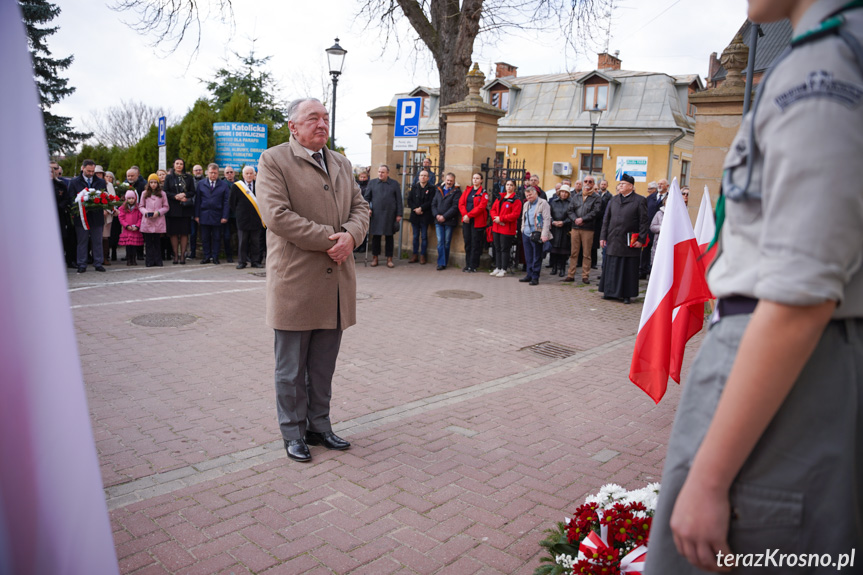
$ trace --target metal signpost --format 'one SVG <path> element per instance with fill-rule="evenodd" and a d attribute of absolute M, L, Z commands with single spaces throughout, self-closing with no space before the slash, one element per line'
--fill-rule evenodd
<path fill-rule="evenodd" d="M 166 170 L 167 161 L 166 160 L 166 117 L 163 116 L 158 119 L 158 169 L 162 170 Z"/>
<path fill-rule="evenodd" d="M 403 151 L 403 160 L 402 165 L 407 165 L 407 152 L 418 150 L 418 137 L 420 117 L 420 113 L 422 102 L 422 98 L 401 98 L 397 100 L 396 113 L 396 121 L 394 133 L 393 151 Z M 399 228 L 398 257 L 402 258 L 402 243 L 404 228 L 404 218 Z M 404 202 L 406 178 L 405 170 L 403 171 L 401 185 Z"/>

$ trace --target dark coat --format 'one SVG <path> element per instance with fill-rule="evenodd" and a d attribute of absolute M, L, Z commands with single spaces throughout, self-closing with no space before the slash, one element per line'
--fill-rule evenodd
<path fill-rule="evenodd" d="M 639 240 L 642 244 L 646 241 L 649 224 L 647 217 L 647 200 L 633 191 L 629 196 L 625 197 L 621 194 L 613 197 L 609 203 L 604 218 L 600 239 L 607 241 L 607 255 L 618 257 L 640 257 L 641 249 L 628 247 L 627 234 L 639 232 Z"/>
<path fill-rule="evenodd" d="M 429 178 L 428 183 L 434 190 L 436 182 L 436 176 L 435 172 L 430 169 L 431 168 L 427 169 L 420 167 L 416 170 L 414 175 L 412 184 L 416 185 L 418 182 L 419 175 L 421 171 L 427 171 L 429 174 Z"/>
<path fill-rule="evenodd" d="M 552 248 L 569 249 L 571 243 L 570 236 L 570 232 L 572 228 L 572 223 L 568 216 L 568 212 L 570 207 L 570 200 L 564 201 L 557 193 L 549 202 L 552 220 L 552 222 L 559 221 L 565 222 L 563 226 L 559 227 L 552 225 L 551 230 L 552 238 L 551 242 Z"/>
<path fill-rule="evenodd" d="M 221 225 L 221 219 L 229 219 L 229 204 L 230 188 L 228 182 L 221 180 L 216 180 L 213 189 L 211 189 L 209 179 L 203 179 L 197 183 L 195 202 L 195 217 L 199 218 L 199 224 L 215 226 Z"/>
<path fill-rule="evenodd" d="M 433 222 L 432 209 L 432 201 L 436 190 L 430 180 L 424 188 L 419 183 L 415 183 L 410 190 L 408 197 L 408 206 L 410 210 L 410 221 L 412 225 L 427 226 Z M 417 208 L 421 208 L 423 213 L 419 215 L 412 211 Z"/>
<path fill-rule="evenodd" d="M 89 187 L 82 173 L 70 181 L 68 187 L 67 197 L 70 204 L 74 203 L 78 193 Z M 87 210 L 87 217 L 88 223 L 91 229 L 95 227 L 104 226 L 104 209 L 96 209 L 94 210 Z M 101 191 L 107 191 L 107 182 L 100 178 L 93 176 L 90 188 Z M 76 227 L 83 227 L 80 217 L 73 217 Z"/>
<path fill-rule="evenodd" d="M 434 194 L 432 202 L 432 213 L 435 223 L 437 223 L 437 216 L 442 215 L 446 220 L 442 223 L 450 227 L 458 225 L 460 219 L 459 204 L 461 193 L 460 187 L 454 186 L 447 195 L 442 192 L 443 186 L 438 186 Z"/>
<path fill-rule="evenodd" d="M 653 219 L 658 210 L 662 203 L 659 200 L 659 192 L 654 192 L 656 193 L 649 194 L 646 198 L 647 214 L 648 222 L 652 222 Z"/>
<path fill-rule="evenodd" d="M 581 192 L 573 194 L 569 203 L 569 211 L 568 215 L 574 229 L 595 230 L 595 224 L 601 205 L 601 200 L 598 194 L 595 192 L 585 198 Z M 576 225 L 576 218 L 582 218 L 582 225 Z"/>
<path fill-rule="evenodd" d="M 184 217 L 189 218 L 194 217 L 195 213 L 194 199 L 196 194 L 195 187 L 195 182 L 193 176 L 189 174 L 176 174 L 172 172 L 166 176 L 164 190 L 167 195 L 170 209 L 167 216 L 173 218 Z M 186 194 L 186 199 L 194 202 L 185 206 L 175 199 L 176 195 L 181 192 Z"/>
<path fill-rule="evenodd" d="M 259 230 L 263 228 L 261 217 L 255 207 L 236 182 L 231 186 L 230 199 L 230 208 L 236 215 L 237 228 L 241 230 L 248 231 Z M 252 194 L 256 196 L 255 181 L 250 184 L 245 184 Z"/>
<path fill-rule="evenodd" d="M 600 200 L 600 208 L 595 221 L 595 232 L 599 234 L 601 231 L 605 213 L 609 202 L 613 196 L 607 189 L 605 192 L 599 192 Z M 599 236 L 597 235 L 595 241 L 599 241 Z"/>
<path fill-rule="evenodd" d="M 389 178 L 384 182 L 377 178 L 370 181 L 363 196 L 369 204 L 372 212 L 369 225 L 369 235 L 388 236 L 393 236 L 396 217 L 403 215 L 403 200 L 399 183 L 394 178 Z"/>
<path fill-rule="evenodd" d="M 54 188 L 59 220 L 61 224 L 61 229 L 66 228 L 70 223 L 70 214 L 69 210 L 71 205 L 68 195 L 68 187 L 66 183 L 60 179 L 54 178 L 52 181 Z"/>

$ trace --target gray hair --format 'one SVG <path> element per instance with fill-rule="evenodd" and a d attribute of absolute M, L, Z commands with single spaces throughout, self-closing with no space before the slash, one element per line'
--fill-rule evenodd
<path fill-rule="evenodd" d="M 387 171 L 388 172 L 390 171 L 390 167 L 388 165 L 384 164 L 381 164 L 380 163 L 379 168 L 385 168 Z"/>
<path fill-rule="evenodd" d="M 649 189 L 654 188 L 654 189 L 658 187 L 658 185 L 656 181 L 652 181 L 648 183 L 647 188 Z"/>
<path fill-rule="evenodd" d="M 219 168 L 218 164 L 215 163 L 211 163 L 207 165 L 207 171 L 214 169 L 219 170 Z"/>
<path fill-rule="evenodd" d="M 299 107 L 304 103 L 309 101 L 313 101 L 323 105 L 317 98 L 306 97 L 308 98 L 302 98 L 296 99 L 290 102 L 286 111 L 287 121 L 294 121 L 295 115 Z"/>

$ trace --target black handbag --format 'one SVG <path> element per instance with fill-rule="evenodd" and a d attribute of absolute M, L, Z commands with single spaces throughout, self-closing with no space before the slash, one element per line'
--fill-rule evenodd
<path fill-rule="evenodd" d="M 530 241 L 536 244 L 542 244 L 541 233 L 540 231 L 535 231 L 531 232 L 529 237 Z"/>
<path fill-rule="evenodd" d="M 399 232 L 400 228 L 400 221 L 396 220 L 394 220 L 394 222 L 392 230 L 393 235 L 398 232 Z"/>

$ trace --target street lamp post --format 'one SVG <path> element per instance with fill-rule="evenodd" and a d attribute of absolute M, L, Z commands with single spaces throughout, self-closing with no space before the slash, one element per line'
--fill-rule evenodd
<path fill-rule="evenodd" d="M 335 135 L 336 113 L 336 95 L 338 78 L 341 74 L 344 61 L 347 51 L 339 45 L 339 39 L 335 37 L 335 44 L 326 50 L 333 87 L 333 94 L 332 109 L 330 121 L 331 149 L 335 150 Z"/>
<path fill-rule="evenodd" d="M 597 129 L 602 112 L 600 109 L 593 109 L 589 111 L 591 128 L 592 128 L 591 148 L 589 166 L 590 175 L 593 175 L 594 153 L 594 149 L 596 129 Z"/>

